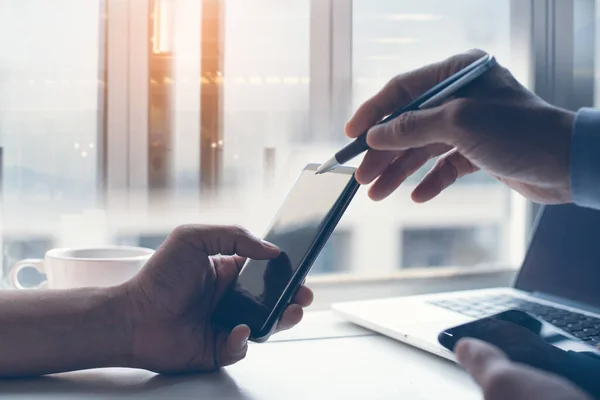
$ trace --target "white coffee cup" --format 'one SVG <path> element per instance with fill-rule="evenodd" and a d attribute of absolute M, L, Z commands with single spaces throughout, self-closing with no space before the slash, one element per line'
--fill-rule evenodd
<path fill-rule="evenodd" d="M 35 288 L 66 289 L 84 287 L 106 287 L 120 284 L 135 276 L 153 254 L 155 250 L 139 247 L 117 246 L 109 246 L 105 247 L 75 248 L 70 249 L 66 248 L 48 250 L 43 259 L 28 259 L 20 261 L 11 269 L 9 276 L 9 282 L 15 289 L 28 289 L 21 284 L 18 279 L 19 272 L 25 268 L 35 268 L 41 273 L 46 275 L 47 280 Z"/>

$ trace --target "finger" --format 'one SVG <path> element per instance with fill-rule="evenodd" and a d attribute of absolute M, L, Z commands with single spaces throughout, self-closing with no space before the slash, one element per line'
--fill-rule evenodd
<path fill-rule="evenodd" d="M 497 348 L 485 342 L 475 339 L 462 339 L 456 345 L 454 349 L 458 362 L 464 367 L 478 384 L 482 387 L 489 387 L 489 382 L 501 368 L 506 368 L 510 363 L 507 357 Z"/>
<path fill-rule="evenodd" d="M 215 301 L 219 301 L 223 295 L 231 286 L 238 276 L 241 269 L 245 261 L 245 258 L 234 256 L 235 257 L 227 256 L 211 256 L 217 276 L 217 284 Z"/>
<path fill-rule="evenodd" d="M 217 354 L 216 352 L 217 359 L 216 361 L 217 367 L 227 366 L 235 363 L 243 359 L 247 353 L 248 341 L 250 334 L 250 328 L 245 325 L 239 325 L 232 330 L 229 334 L 223 332 L 217 336 Z"/>
<path fill-rule="evenodd" d="M 245 264 L 248 258 L 239 256 L 235 255 L 237 256 L 233 256 L 233 259 L 238 273 L 238 275 L 242 268 Z"/>
<path fill-rule="evenodd" d="M 219 285 L 217 289 L 217 293 L 222 293 L 237 277 L 248 258 L 237 256 L 230 257 L 228 256 L 213 256 L 212 258 L 219 277 Z M 303 284 L 298 290 L 293 299 L 293 303 L 297 304 L 304 308 L 308 307 L 312 304 L 314 297 L 312 290 Z M 217 296 L 219 299 L 220 295 Z"/>
<path fill-rule="evenodd" d="M 312 290 L 305 286 L 301 286 L 294 297 L 293 302 L 301 307 L 305 308 L 308 307 L 312 304 L 314 297 Z"/>
<path fill-rule="evenodd" d="M 172 235 L 177 240 L 185 241 L 209 255 L 236 255 L 258 259 L 271 259 L 279 255 L 279 250 L 276 246 L 261 239 L 253 235 L 245 229 L 237 226 L 219 226 L 197 225 L 189 225 L 177 228 Z"/>
<path fill-rule="evenodd" d="M 284 312 L 277 325 L 276 332 L 278 332 L 290 329 L 298 324 L 302 320 L 303 316 L 303 311 L 302 307 L 296 304 L 290 304 Z"/>
<path fill-rule="evenodd" d="M 358 183 L 362 185 L 366 185 L 369 184 L 379 176 L 389 165 L 395 158 L 402 155 L 404 151 L 389 151 L 369 150 L 366 154 L 355 173 L 355 177 Z"/>
<path fill-rule="evenodd" d="M 473 50 L 468 52 L 451 57 L 441 62 L 432 64 L 396 77 L 389 82 L 374 96 L 361 105 L 345 127 L 346 133 L 350 138 L 358 136 L 398 108 L 405 105 L 438 83 L 485 55 L 482 50 Z"/>
<path fill-rule="evenodd" d="M 483 389 L 485 399 L 491 400 L 547 398 L 566 399 L 584 399 L 588 398 L 569 382 L 558 376 L 553 375 L 525 365 L 511 362 L 503 352 L 498 348 L 480 340 L 470 338 L 460 340 L 454 348 L 458 361 L 470 374 L 478 385 Z"/>
<path fill-rule="evenodd" d="M 362 104 L 347 123 L 344 129 L 348 137 L 355 138 L 359 136 L 392 112 L 399 107 L 410 102 L 411 97 L 402 84 L 400 79 L 397 77 L 390 81 L 375 95 Z"/>
<path fill-rule="evenodd" d="M 391 163 L 389 165 L 369 190 L 369 196 L 376 201 L 382 200 L 389 196 L 394 191 L 409 177 L 427 163 L 430 159 L 446 152 L 449 150 L 448 146 L 439 144 L 435 144 L 422 148 L 412 149 L 405 152 Z"/>
<path fill-rule="evenodd" d="M 378 150 L 397 151 L 423 147 L 432 144 L 441 143 L 455 147 L 458 139 L 457 130 L 454 125 L 456 112 L 464 112 L 456 106 L 464 106 L 470 101 L 463 99 L 434 108 L 407 112 L 389 122 L 372 127 L 369 131 L 367 137 L 367 144 L 372 149 Z"/>
<path fill-rule="evenodd" d="M 427 174 L 415 189 L 412 194 L 413 202 L 422 203 L 431 200 L 459 179 L 464 176 L 478 171 L 480 169 L 472 163 L 456 150 L 452 151 L 441 157 L 436 164 Z"/>

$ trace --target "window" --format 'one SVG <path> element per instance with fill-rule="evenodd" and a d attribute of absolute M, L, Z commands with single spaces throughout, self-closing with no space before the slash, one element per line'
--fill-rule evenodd
<path fill-rule="evenodd" d="M 349 262 L 348 251 L 351 245 L 351 235 L 343 230 L 339 230 L 333 233 L 314 263 L 310 272 L 312 276 L 322 275 L 345 272 L 346 266 Z"/>
<path fill-rule="evenodd" d="M 2 169 L 4 274 L 17 259 L 38 256 L 49 247 L 89 244 L 123 244 L 157 248 L 172 228 L 184 223 L 239 224 L 261 235 L 304 164 L 324 161 L 348 141 L 341 130 L 353 111 L 394 76 L 476 46 L 492 52 L 526 85 L 558 104 L 563 97 L 585 103 L 592 85 L 582 81 L 580 58 L 594 52 L 569 45 L 590 28 L 585 6 L 573 9 L 571 25 L 559 23 L 565 12 L 548 13 L 548 7 L 572 7 L 558 2 L 523 2 L 507 0 L 224 0 L 96 0 L 3 0 L 0 5 L 0 33 L 4 39 L 0 59 L 0 144 L 3 154 Z M 434 161 L 430 162 L 386 200 L 375 204 L 366 197 L 366 188 L 360 190 L 314 266 L 311 279 L 340 274 L 369 278 L 389 275 L 459 266 L 466 271 L 477 265 L 518 266 L 526 244 L 526 201 L 481 172 L 465 178 L 431 202 L 421 206 L 410 201 L 410 192 Z M 563 66 L 558 57 L 574 60 L 574 69 L 564 76 Z M 549 90 L 546 84 L 554 79 L 562 84 Z M 569 31 L 573 41 L 559 41 Z M 32 246 L 14 245 L 15 238 Z"/>
<path fill-rule="evenodd" d="M 34 236 L 27 234 L 22 237 L 14 236 L 9 236 L 4 238 L 4 246 L 3 263 L 6 267 L 6 272 L 20 260 L 36 258 L 43 258 L 46 251 L 54 246 L 56 240 L 52 237 Z M 35 268 L 25 268 L 19 272 L 18 280 L 24 287 L 34 287 L 38 285 L 44 280 L 44 276 L 38 272 Z"/>
<path fill-rule="evenodd" d="M 277 169 L 286 168 L 285 161 L 295 149 L 296 144 L 306 142 L 309 134 L 307 123 L 309 115 L 310 1 L 304 0 L 275 1 L 271 0 L 234 0 L 225 2 L 225 34 L 224 69 L 225 83 L 223 87 L 224 136 L 223 166 L 224 186 L 251 190 L 268 182 Z"/>
<path fill-rule="evenodd" d="M 438 0 L 415 1 L 367 0 L 353 0 L 352 61 L 353 83 L 353 109 L 375 93 L 394 76 L 472 48 L 481 48 L 494 54 L 502 64 L 511 68 L 511 2 L 504 0 L 485 1 L 469 0 L 448 1 Z M 516 217 L 509 192 L 500 183 L 481 172 L 465 177 L 435 200 L 425 205 L 416 205 L 405 201 L 410 192 L 436 161 L 432 160 L 408 179 L 389 201 L 376 205 L 393 217 L 379 220 L 383 231 L 403 231 L 400 249 L 391 248 L 399 242 L 389 242 L 388 252 L 396 252 L 394 264 L 402 267 L 463 266 L 473 265 L 474 260 L 460 258 L 453 249 L 456 245 L 473 249 L 477 247 L 476 238 L 460 229 L 438 229 L 436 225 L 456 225 L 473 224 L 475 230 L 489 226 L 498 233 L 498 239 L 489 245 L 480 262 L 495 262 L 507 265 L 513 262 L 509 257 L 511 243 L 502 238 L 510 234 L 509 221 Z M 469 209 L 479 216 L 474 218 Z M 520 252 L 513 248 L 512 254 Z"/>
<path fill-rule="evenodd" d="M 411 0 L 353 0 L 353 50 L 352 54 L 353 82 L 353 107 L 355 108 L 385 85 L 392 77 L 472 48 L 480 48 L 494 54 L 503 65 L 511 66 L 511 50 L 510 43 L 511 23 L 510 18 L 511 2 L 506 0 L 495 0 L 482 2 L 477 0 L 459 0 L 450 2 L 442 0 L 428 0 L 416 2 Z M 479 172 L 462 178 L 458 183 L 477 185 L 483 189 L 486 184 L 500 184 L 483 173 Z M 413 184 L 418 183 L 434 163 L 433 159 L 407 181 Z M 439 38 L 443 32 L 443 41 Z"/>
<path fill-rule="evenodd" d="M 160 246 L 166 239 L 169 233 L 162 233 L 164 234 L 156 233 L 147 233 L 142 235 L 118 235 L 115 240 L 115 244 L 119 245 L 128 246 L 137 246 L 157 250 Z"/>
<path fill-rule="evenodd" d="M 42 247 L 54 245 L 51 241 L 37 241 L 38 236 L 59 234 L 61 215 L 77 212 L 97 206 L 99 175 L 98 138 L 102 128 L 103 115 L 104 65 L 103 1 L 57 0 L 10 0 L 0 2 L 0 41 L 2 49 L 0 56 L 0 144 L 2 148 L 3 204 L 2 229 L 5 240 L 5 270 L 19 257 L 35 257 L 43 255 Z M 16 251 L 9 238 L 21 233 L 21 251 Z"/>
<path fill-rule="evenodd" d="M 497 227 L 480 227 L 448 227 L 438 228 L 434 227 L 428 228 L 423 227 L 414 229 L 407 228 L 402 231 L 400 244 L 402 251 L 402 259 L 401 268 L 436 267 L 462 266 L 466 267 L 482 265 L 494 265 L 498 259 L 498 244 L 501 240 Z"/>

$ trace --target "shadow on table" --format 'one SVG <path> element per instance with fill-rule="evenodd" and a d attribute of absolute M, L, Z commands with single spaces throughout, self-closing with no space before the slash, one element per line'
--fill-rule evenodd
<path fill-rule="evenodd" d="M 143 395 L 143 398 L 188 398 L 216 398 L 236 400 L 252 400 L 252 397 L 242 392 L 233 379 L 224 371 L 207 374 L 197 374 L 170 376 L 153 374 L 142 371 L 136 371 L 131 373 L 115 372 L 107 372 L 102 370 L 86 371 L 29 379 L 0 380 L 0 392 L 4 395 L 11 394 L 22 395 L 37 395 L 74 397 L 80 395 L 94 396 L 99 395 L 120 396 Z"/>

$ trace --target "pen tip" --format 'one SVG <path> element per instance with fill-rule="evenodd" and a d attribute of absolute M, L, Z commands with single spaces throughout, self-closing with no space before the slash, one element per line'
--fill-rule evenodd
<path fill-rule="evenodd" d="M 339 166 L 338 161 L 334 158 L 332 158 L 324 163 L 317 169 L 316 174 L 322 174 L 324 173 L 332 170 Z"/>

